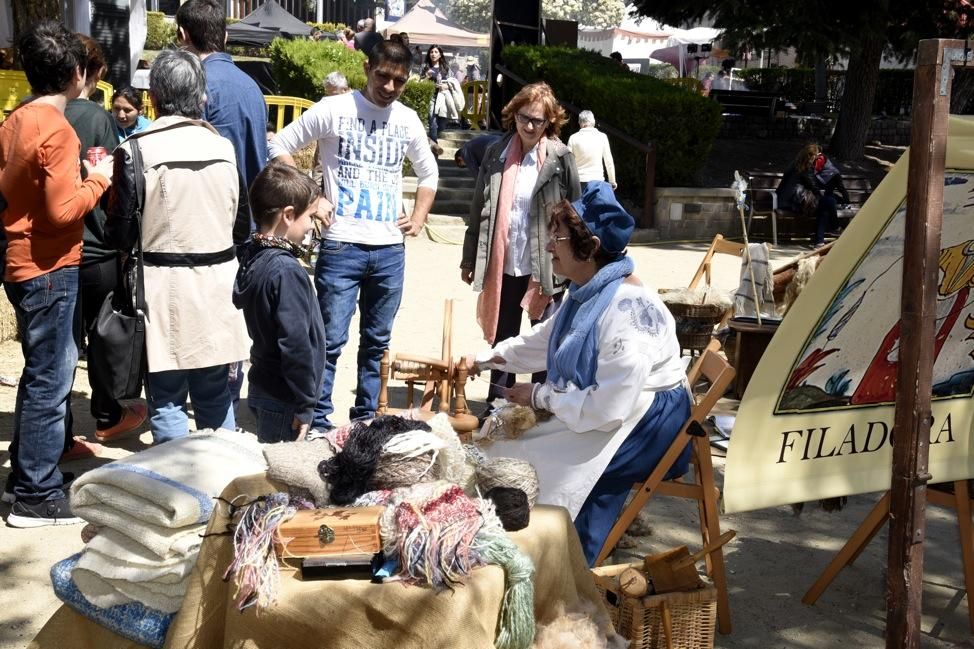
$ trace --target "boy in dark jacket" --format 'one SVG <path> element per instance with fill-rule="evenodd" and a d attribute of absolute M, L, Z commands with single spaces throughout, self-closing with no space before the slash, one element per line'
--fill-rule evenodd
<path fill-rule="evenodd" d="M 272 162 L 255 178 L 249 193 L 252 213 L 258 229 L 244 246 L 233 296 L 234 305 L 243 311 L 252 342 L 247 403 L 257 417 L 257 438 L 264 443 L 302 439 L 309 427 L 320 391 L 325 359 L 325 337 L 323 321 L 309 276 L 297 259 L 305 252 L 302 244 L 311 232 L 321 190 L 310 178 L 291 166 Z"/>

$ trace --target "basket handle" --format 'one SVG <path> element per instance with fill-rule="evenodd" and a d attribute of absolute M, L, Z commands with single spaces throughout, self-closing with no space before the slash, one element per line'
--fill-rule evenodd
<path fill-rule="evenodd" d="M 664 600 L 661 606 L 661 615 L 664 638 L 666 649 L 674 649 L 673 641 L 672 620 L 672 614 L 666 601 Z"/>

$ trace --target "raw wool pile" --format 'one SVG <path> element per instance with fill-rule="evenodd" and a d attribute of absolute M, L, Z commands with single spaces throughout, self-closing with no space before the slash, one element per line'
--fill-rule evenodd
<path fill-rule="evenodd" d="M 787 285 L 784 298 L 783 303 L 779 309 L 779 315 L 784 316 L 794 303 L 800 293 L 802 292 L 816 270 L 821 257 L 810 257 L 799 260 L 796 272 L 791 282 Z"/>
<path fill-rule="evenodd" d="M 615 632 L 604 611 L 599 611 L 595 605 L 589 602 L 581 602 L 580 610 L 565 611 L 563 604 L 559 603 L 556 617 L 548 624 L 539 625 L 532 649 L 626 649 L 630 646 L 627 640 Z M 596 620 L 602 621 L 601 629 Z"/>
<path fill-rule="evenodd" d="M 178 612 L 188 585 L 189 575 L 197 559 L 202 534 L 213 510 L 214 500 L 234 478 L 266 470 L 260 447 L 254 435 L 225 430 L 197 432 L 135 454 L 85 473 L 73 483 L 70 494 L 72 511 L 98 528 L 80 555 L 58 565 L 56 592 L 69 606 L 95 622 L 114 629 L 122 615 L 127 628 L 142 629 L 140 615 L 155 621 L 151 627 L 157 631 L 160 615 Z"/>
<path fill-rule="evenodd" d="M 726 291 L 721 290 L 708 285 L 697 288 L 685 288 L 659 291 L 660 299 L 666 304 L 693 305 L 712 305 L 724 310 L 730 309 L 733 305 L 732 295 Z"/>
<path fill-rule="evenodd" d="M 524 460 L 513 458 L 492 458 L 482 465 L 477 467 L 477 485 L 481 491 L 485 493 L 496 487 L 505 487 L 519 489 L 525 493 L 530 506 L 532 507 L 536 504 L 539 493 L 538 477 L 535 469 L 530 463 Z"/>
<path fill-rule="evenodd" d="M 505 403 L 495 407 L 485 421 L 483 426 L 479 430 L 474 432 L 474 441 L 486 445 L 497 439 L 515 439 L 521 436 L 524 432 L 537 425 L 539 419 L 536 409 L 512 403 Z"/>

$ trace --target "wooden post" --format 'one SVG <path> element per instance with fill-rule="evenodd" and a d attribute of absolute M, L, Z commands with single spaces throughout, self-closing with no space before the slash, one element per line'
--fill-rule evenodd
<path fill-rule="evenodd" d="M 920 41 L 914 84 L 912 128 L 907 193 L 901 307 L 901 339 L 898 363 L 892 467 L 887 585 L 887 611 L 886 648 L 919 649 L 920 630 L 926 491 L 930 434 L 932 377 L 938 271 L 941 238 L 949 97 L 949 81 L 946 93 L 942 94 L 941 78 L 945 47 L 963 46 L 961 41 L 931 40 Z"/>

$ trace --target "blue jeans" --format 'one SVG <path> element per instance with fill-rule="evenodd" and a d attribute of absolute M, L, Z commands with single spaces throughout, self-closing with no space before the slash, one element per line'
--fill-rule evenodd
<path fill-rule="evenodd" d="M 77 309 L 79 270 L 77 266 L 61 268 L 23 282 L 5 282 L 5 291 L 15 311 L 25 364 L 18 387 L 13 424 L 13 438 L 10 450 L 15 496 L 29 502 L 64 498 L 62 475 L 58 468 L 58 462 L 65 445 L 65 427 L 74 372 L 78 359 L 77 337 L 80 332 L 80 321 Z"/>
<path fill-rule="evenodd" d="M 816 233 L 815 244 L 819 245 L 824 243 L 825 233 L 828 230 L 833 229 L 838 226 L 837 205 L 836 198 L 830 194 L 823 194 L 820 198 L 815 212 L 816 222 Z"/>
<path fill-rule="evenodd" d="M 188 432 L 187 396 L 192 400 L 196 429 L 209 429 L 222 428 L 233 430 L 235 426 L 232 398 L 228 386 L 229 364 L 223 364 L 203 368 L 154 372 L 148 374 L 147 398 L 151 432 L 155 444 L 186 436 Z"/>
<path fill-rule="evenodd" d="M 272 443 L 294 441 L 297 437 L 298 432 L 291 427 L 297 410 L 291 405 L 274 398 L 252 383 L 248 391 L 247 403 L 257 420 L 257 433 L 258 441 L 262 443 Z"/>
<path fill-rule="evenodd" d="M 380 385 L 379 371 L 382 354 L 388 348 L 394 319 L 400 304 L 403 286 L 405 249 L 403 244 L 379 246 L 322 240 L 315 275 L 315 282 L 326 334 L 326 358 L 320 398 L 316 407 L 312 427 L 329 428 L 334 425 L 328 419 L 334 411 L 332 398 L 337 360 L 348 339 L 350 324 L 357 302 L 360 310 L 358 369 L 355 405 L 350 410 L 350 420 L 374 417 Z"/>

